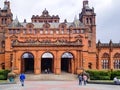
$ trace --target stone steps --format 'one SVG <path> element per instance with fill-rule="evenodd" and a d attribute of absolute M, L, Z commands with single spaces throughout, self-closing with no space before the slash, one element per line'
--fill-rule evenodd
<path fill-rule="evenodd" d="M 62 73 L 61 75 L 49 74 L 42 74 L 38 75 L 30 74 L 25 74 L 26 76 L 26 80 L 29 81 L 39 81 L 44 80 L 42 81 L 47 80 L 52 80 L 50 81 L 54 80 L 53 81 L 57 80 L 61 81 L 60 80 L 68 81 L 73 80 L 77 80 L 78 79 L 77 76 L 78 75 L 66 73 Z M 19 76 L 17 76 L 16 81 L 20 80 L 19 79 Z"/>

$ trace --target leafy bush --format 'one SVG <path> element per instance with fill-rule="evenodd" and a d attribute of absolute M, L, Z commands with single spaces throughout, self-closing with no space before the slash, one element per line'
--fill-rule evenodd
<path fill-rule="evenodd" d="M 97 71 L 89 70 L 85 72 L 89 73 L 91 81 L 92 80 L 110 80 L 111 72 L 109 71 Z"/>
<path fill-rule="evenodd" d="M 0 70 L 0 80 L 6 80 L 9 72 L 11 71 L 7 70 Z"/>
<path fill-rule="evenodd" d="M 120 70 L 116 70 L 118 71 L 112 71 L 111 74 L 111 79 L 112 81 L 114 77 L 116 77 L 120 79 Z"/>
<path fill-rule="evenodd" d="M 0 80 L 5 80 L 7 78 L 5 76 L 1 75 L 0 76 Z"/>

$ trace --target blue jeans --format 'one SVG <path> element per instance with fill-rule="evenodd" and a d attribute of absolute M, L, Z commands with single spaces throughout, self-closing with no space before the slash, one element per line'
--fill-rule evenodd
<path fill-rule="evenodd" d="M 87 83 L 86 79 L 85 81 L 84 79 L 84 85 L 88 84 Z"/>
<path fill-rule="evenodd" d="M 79 80 L 79 85 L 82 85 L 82 80 Z"/>

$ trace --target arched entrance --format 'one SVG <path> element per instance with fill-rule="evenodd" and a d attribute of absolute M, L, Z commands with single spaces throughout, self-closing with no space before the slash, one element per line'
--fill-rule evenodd
<path fill-rule="evenodd" d="M 71 73 L 72 71 L 72 63 L 73 55 L 71 53 L 67 52 L 63 54 L 61 58 L 61 71 L 67 72 Z"/>
<path fill-rule="evenodd" d="M 34 58 L 33 54 L 29 53 L 25 53 L 22 55 L 21 68 L 21 72 L 26 73 L 34 73 Z"/>
<path fill-rule="evenodd" d="M 46 71 L 49 71 L 47 72 L 52 73 L 54 68 L 54 66 L 53 55 L 51 53 L 47 52 L 48 53 L 44 53 L 42 56 L 41 61 L 41 69 L 42 73 L 46 73 Z"/>

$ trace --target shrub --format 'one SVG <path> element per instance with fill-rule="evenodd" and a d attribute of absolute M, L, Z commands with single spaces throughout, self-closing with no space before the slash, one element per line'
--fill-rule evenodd
<path fill-rule="evenodd" d="M 5 76 L 1 75 L 0 76 L 0 80 L 5 80 L 7 78 Z"/>
<path fill-rule="evenodd" d="M 11 71 L 7 70 L 0 70 L 0 80 L 7 80 L 8 73 Z"/>
<path fill-rule="evenodd" d="M 111 74 L 111 79 L 112 81 L 114 77 L 120 78 L 120 70 L 116 70 L 118 71 L 112 71 Z"/>
<path fill-rule="evenodd" d="M 110 80 L 111 72 L 109 71 L 97 71 L 89 70 L 85 72 L 89 73 L 91 81 L 92 80 Z"/>

